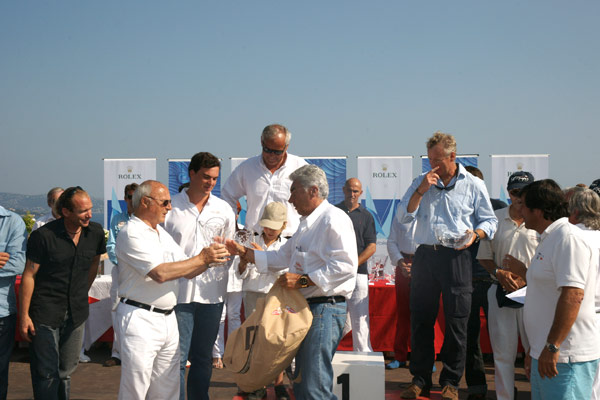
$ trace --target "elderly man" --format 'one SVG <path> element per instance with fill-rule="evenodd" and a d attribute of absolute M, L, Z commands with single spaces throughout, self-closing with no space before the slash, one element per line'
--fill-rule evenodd
<path fill-rule="evenodd" d="M 178 278 L 193 278 L 205 272 L 210 262 L 224 262 L 228 254 L 223 245 L 216 244 L 204 249 L 196 256 L 187 259 L 184 252 L 160 225 L 171 208 L 171 199 L 167 188 L 158 181 L 145 181 L 135 191 L 133 197 L 134 214 L 121 231 L 117 239 L 117 255 L 119 263 L 119 290 L 120 300 L 117 310 L 117 324 L 121 341 L 121 353 L 122 363 L 119 399 L 176 399 L 179 395 L 179 336 L 177 322 L 173 310 L 177 302 Z"/>
<path fill-rule="evenodd" d="M 356 178 L 349 178 L 343 187 L 344 201 L 335 206 L 348 214 L 353 223 L 356 239 L 359 265 L 357 270 L 356 287 L 347 302 L 348 316 L 345 327 L 344 332 L 352 330 L 353 346 L 354 351 L 365 352 L 371 352 L 369 329 L 369 298 L 367 260 L 375 253 L 377 237 L 374 219 L 371 213 L 359 204 L 359 199 L 363 192 L 361 182 Z"/>
<path fill-rule="evenodd" d="M 523 319 L 530 346 L 531 364 L 530 368 L 532 399 L 558 398 L 563 399 L 589 399 L 600 356 L 600 334 L 595 323 L 596 318 L 594 306 L 599 259 L 598 250 L 587 242 L 582 230 L 570 224 L 564 196 L 559 186 L 551 179 L 533 182 L 522 190 L 523 205 L 522 212 L 526 227 L 537 231 L 542 237 L 526 274 L 528 286 Z M 522 264 L 509 256 L 505 262 L 514 270 L 513 264 Z"/>
<path fill-rule="evenodd" d="M 118 262 L 116 254 L 116 241 L 118 234 L 130 218 L 134 211 L 132 199 L 134 193 L 138 186 L 138 183 L 132 183 L 125 186 L 124 191 L 124 199 L 126 203 L 126 210 L 112 217 L 110 223 L 109 237 L 106 246 L 108 256 L 113 265 L 111 272 L 112 282 L 110 292 L 110 297 L 113 304 L 113 309 L 111 313 L 113 322 L 113 326 L 116 326 L 116 309 L 118 298 Z M 119 342 L 116 329 L 114 329 L 114 334 L 111 357 L 102 364 L 106 367 L 116 366 L 121 364 L 119 353 Z"/>
<path fill-rule="evenodd" d="M 6 399 L 7 395 L 9 362 L 14 343 L 17 312 L 15 290 L 16 275 L 22 274 L 25 264 L 25 253 L 28 233 L 22 218 L 18 215 L 0 206 L 0 399 Z"/>
<path fill-rule="evenodd" d="M 529 349 L 528 341 L 524 331 L 522 305 L 505 297 L 505 293 L 513 291 L 525 285 L 524 280 L 507 270 L 503 269 L 505 256 L 509 255 L 521 261 L 525 266 L 529 266 L 539 241 L 539 234 L 531 229 L 527 229 L 521 212 L 522 206 L 522 200 L 520 194 L 520 190 L 535 179 L 529 172 L 517 171 L 509 177 L 507 188 L 511 202 L 511 206 L 495 211 L 498 219 L 498 229 L 493 239 L 481 243 L 477 254 L 477 258 L 482 266 L 496 279 L 487 292 L 488 304 L 488 321 L 489 334 L 494 357 L 496 397 L 500 400 L 514 400 L 516 391 L 514 384 L 515 378 L 515 363 L 517 352 L 519 336 L 525 349 Z"/>
<path fill-rule="evenodd" d="M 286 204 L 290 193 L 291 182 L 289 178 L 290 173 L 302 166 L 307 164 L 305 160 L 292 154 L 287 153 L 291 138 L 291 134 L 284 125 L 274 124 L 264 128 L 261 136 L 262 154 L 251 158 L 240 164 L 232 173 L 222 189 L 222 197 L 235 211 L 237 202 L 242 196 L 246 196 L 247 208 L 245 223 L 246 228 L 255 232 L 260 232 L 259 219 L 268 203 L 279 202 Z M 296 231 L 299 221 L 299 216 L 292 206 L 288 206 L 287 226 L 282 236 L 290 236 Z"/>
<path fill-rule="evenodd" d="M 208 399 L 208 392 L 212 371 L 212 351 L 217 335 L 227 289 L 228 277 L 227 268 L 214 268 L 193 279 L 180 281 L 178 303 L 175 311 L 179 328 L 181 356 L 180 373 L 180 399 L 185 400 L 185 383 L 186 361 L 190 361 L 187 385 L 187 396 L 191 399 Z M 200 152 L 193 156 L 188 167 L 190 186 L 173 197 L 173 210 L 168 214 L 164 224 L 165 229 L 183 249 L 187 257 L 191 257 L 212 243 L 213 237 L 206 237 L 208 226 L 215 222 L 224 228 L 224 236 L 231 239 L 235 231 L 235 214 L 226 202 L 211 194 L 220 173 L 220 160 L 209 152 Z"/>
<path fill-rule="evenodd" d="M 296 371 L 297 377 L 294 381 L 294 394 L 297 399 L 307 399 L 324 400 L 335 398 L 332 392 L 333 384 L 333 370 L 331 362 L 342 335 L 346 314 L 346 300 L 354 290 L 356 273 L 358 263 L 356 241 L 351 220 L 344 212 L 327 202 L 327 198 L 329 190 L 325 174 L 318 166 L 308 165 L 300 168 L 289 175 L 292 182 L 289 201 L 302 217 L 297 232 L 280 249 L 273 251 L 256 251 L 245 248 L 232 241 L 227 242 L 228 248 L 256 266 L 259 272 L 276 272 L 289 266 L 289 271 L 278 278 L 277 283 L 289 289 L 299 289 L 306 299 L 315 318 L 296 356 Z"/>
<path fill-rule="evenodd" d="M 431 378 L 434 361 L 434 325 L 438 311 L 440 293 L 442 294 L 445 318 L 445 334 L 442 352 L 443 368 L 440 378 L 443 399 L 458 399 L 458 386 L 465 366 L 467 321 L 469 316 L 472 286 L 472 260 L 468 247 L 480 240 L 493 237 L 497 224 L 484 182 L 468 173 L 462 165 L 456 163 L 456 141 L 452 135 L 437 132 L 427 141 L 427 153 L 432 169 L 415 179 L 402 199 L 399 219 L 402 224 L 416 220 L 415 241 L 418 246 L 411 270 L 411 356 L 410 371 L 413 376 L 413 383 L 401 394 L 402 398 L 415 399 L 421 394 L 427 394 L 432 383 Z M 457 241 L 455 245 L 444 238 L 449 236 Z"/>
<path fill-rule="evenodd" d="M 60 187 L 53 187 L 47 194 L 47 205 L 52 211 L 36 220 L 33 226 L 32 231 L 37 229 L 49 222 L 54 220 L 60 218 L 60 216 L 54 206 L 59 197 L 63 193 L 64 189 Z"/>
<path fill-rule="evenodd" d="M 600 197 L 593 190 L 580 187 L 577 187 L 571 190 L 571 194 L 568 205 L 569 213 L 569 222 L 576 225 L 583 230 L 590 245 L 596 248 L 600 249 Z M 597 276 L 596 285 L 595 305 L 596 317 L 596 323 L 600 325 L 600 280 Z M 600 399 L 600 367 L 596 373 L 594 381 L 591 400 L 596 400 Z"/>
<path fill-rule="evenodd" d="M 88 194 L 80 187 L 70 187 L 61 194 L 55 206 L 62 218 L 53 221 L 32 232 L 27 247 L 27 260 L 20 287 L 20 323 L 19 330 L 23 339 L 30 342 L 31 374 L 34 397 L 41 399 L 68 399 L 70 390 L 70 377 L 77 366 L 79 353 L 82 345 L 84 325 L 89 313 L 88 292 L 96 276 L 101 254 L 105 252 L 105 243 L 104 232 L 100 225 L 91 221 L 92 213 L 92 203 Z"/>

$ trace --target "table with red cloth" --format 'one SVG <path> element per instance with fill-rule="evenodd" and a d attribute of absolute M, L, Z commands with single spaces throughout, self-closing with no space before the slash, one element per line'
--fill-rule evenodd
<path fill-rule="evenodd" d="M 374 351 L 393 351 L 395 338 L 397 313 L 395 285 L 391 284 L 386 281 L 377 281 L 369 284 L 369 312 L 370 334 L 371 346 Z M 440 309 L 435 326 L 435 352 L 439 353 L 443 343 L 444 336 L 443 309 L 440 301 Z M 487 329 L 487 322 L 482 309 L 481 312 L 481 331 L 480 340 L 482 352 L 487 353 L 492 352 Z M 352 336 L 350 331 L 342 340 L 337 350 L 352 351 Z"/>

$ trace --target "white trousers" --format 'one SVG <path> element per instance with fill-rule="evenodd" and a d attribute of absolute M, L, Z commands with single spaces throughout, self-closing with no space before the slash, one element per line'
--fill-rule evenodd
<path fill-rule="evenodd" d="M 118 399 L 123 400 L 140 399 L 138 400 L 151 399 L 161 400 L 168 399 L 178 399 L 180 390 L 180 364 L 179 335 L 176 317 L 174 312 L 166 315 L 119 303 L 116 312 L 116 317 L 121 343 L 121 377 Z"/>
<path fill-rule="evenodd" d="M 526 351 L 529 347 L 523 323 L 523 308 L 517 308 L 499 307 L 497 302 L 496 295 L 497 284 L 492 284 L 488 292 L 488 325 L 489 335 L 494 357 L 496 397 L 500 400 L 514 400 L 514 384 L 515 370 L 514 366 L 517 354 L 519 335 L 521 338 L 521 342 Z"/>
<path fill-rule="evenodd" d="M 114 334 L 113 339 L 112 351 L 111 356 L 120 359 L 120 353 L 119 349 L 120 343 L 118 337 L 118 332 L 116 318 L 116 310 L 119 301 L 118 290 L 119 274 L 117 265 L 113 265 L 111 272 L 111 277 L 112 279 L 110 293 L 110 297 L 112 305 L 111 311 L 111 315 Z"/>
<path fill-rule="evenodd" d="M 225 304 L 223 308 L 218 334 L 213 349 L 213 358 L 222 358 L 225 349 L 224 340 L 224 331 L 225 319 L 227 316 L 228 324 L 228 335 L 241 325 L 241 308 L 243 296 L 242 291 L 238 292 L 228 292 Z"/>
<path fill-rule="evenodd" d="M 344 335 L 352 329 L 353 347 L 353 351 L 364 352 L 373 352 L 370 344 L 369 313 L 369 301 L 368 274 L 357 274 L 356 285 L 351 297 L 347 301 L 347 316 L 344 328 Z"/>

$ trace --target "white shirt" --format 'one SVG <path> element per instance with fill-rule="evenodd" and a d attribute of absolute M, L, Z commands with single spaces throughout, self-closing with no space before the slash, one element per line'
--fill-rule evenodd
<path fill-rule="evenodd" d="M 569 223 L 567 218 L 561 218 L 550 225 L 541 235 L 541 240 L 527 273 L 528 286 L 524 310 L 524 318 L 525 329 L 531 346 L 530 354 L 533 358 L 538 359 L 547 341 L 547 337 L 554 319 L 557 303 L 561 293 L 560 288 L 568 286 L 583 289 L 584 295 L 577 317 L 566 339 L 560 344 L 559 363 L 592 361 L 600 358 L 600 330 L 596 328 L 594 304 L 599 257 L 598 250 L 590 246 L 579 228 Z"/>
<path fill-rule="evenodd" d="M 151 270 L 163 263 L 178 261 L 186 259 L 184 252 L 175 242 L 171 236 L 160 226 L 155 230 L 136 216 L 133 216 L 120 232 L 117 238 L 116 252 L 119 268 L 119 296 L 164 309 L 172 309 L 177 303 L 178 280 L 174 280 L 161 283 L 156 282 L 147 275 Z"/>
<path fill-rule="evenodd" d="M 495 211 L 498 221 L 498 227 L 495 235 L 492 240 L 481 241 L 476 259 L 493 260 L 498 267 L 501 268 L 503 259 L 507 253 L 525 264 L 528 268 L 538 245 L 540 236 L 535 230 L 527 229 L 524 223 L 518 225 L 515 221 L 511 219 L 509 212 L 509 206 Z"/>
<path fill-rule="evenodd" d="M 36 220 L 32 228 L 32 232 L 33 231 L 41 227 L 46 224 L 55 220 L 56 219 L 52 213 L 52 211 Z"/>
<path fill-rule="evenodd" d="M 255 251 L 255 259 L 258 272 L 278 271 L 288 266 L 290 273 L 307 274 L 316 286 L 299 289 L 305 298 L 340 295 L 349 298 L 355 287 L 358 259 L 355 234 L 352 222 L 348 215 L 342 210 L 332 205 L 325 199 L 310 215 L 301 218 L 297 232 L 278 251 Z"/>
<path fill-rule="evenodd" d="M 591 229 L 582 224 L 577 224 L 577 226 L 581 228 L 584 235 L 590 246 L 594 247 L 600 250 L 600 231 Z M 595 306 L 596 314 L 600 313 L 600 279 L 597 275 L 596 283 Z"/>
<path fill-rule="evenodd" d="M 226 202 L 211 194 L 200 213 L 195 204 L 190 203 L 186 188 L 185 190 L 172 197 L 172 210 L 167 214 L 164 224 L 164 228 L 183 249 L 187 257 L 192 257 L 200 253 L 203 248 L 209 246 L 212 242 L 212 238 L 206 238 L 202 227 L 212 218 L 220 219 L 224 224 L 226 238 L 232 238 L 235 231 L 235 216 L 231 208 Z M 231 265 L 231 261 L 225 265 L 213 267 L 194 278 L 190 280 L 184 278 L 180 279 L 178 303 L 188 303 L 195 302 L 208 304 L 222 303 L 227 292 L 228 269 Z"/>
<path fill-rule="evenodd" d="M 256 232 L 262 232 L 259 221 L 265 206 L 272 202 L 280 202 L 287 205 L 288 214 L 287 219 L 287 226 L 281 235 L 290 236 L 297 230 L 300 217 L 294 207 L 289 202 L 291 181 L 288 176 L 301 166 L 308 165 L 305 160 L 297 156 L 287 153 L 286 162 L 272 174 L 266 166 L 261 155 L 250 158 L 241 163 L 230 175 L 221 191 L 222 197 L 235 211 L 238 199 L 245 195 L 247 203 L 247 209 L 245 225 L 249 230 Z"/>
<path fill-rule="evenodd" d="M 274 272 L 260 273 L 254 264 L 248 264 L 243 274 L 239 274 L 239 268 L 236 267 L 235 271 L 237 276 L 241 279 L 243 279 L 243 291 L 268 293 L 271 288 L 279 276 L 287 271 L 287 264 L 284 265 L 284 269 Z M 261 234 L 257 243 L 259 245 L 264 249 L 270 251 L 274 251 L 279 249 L 287 242 L 287 238 L 281 237 L 268 247 L 265 245 L 263 236 Z"/>
<path fill-rule="evenodd" d="M 399 260 L 404 258 L 401 252 L 408 254 L 414 254 L 417 247 L 414 237 L 416 226 L 416 219 L 407 223 L 400 222 L 397 212 L 397 216 L 393 219 L 391 229 L 387 241 L 387 249 L 392 265 L 397 266 Z M 398 205 L 398 209 L 402 206 Z"/>

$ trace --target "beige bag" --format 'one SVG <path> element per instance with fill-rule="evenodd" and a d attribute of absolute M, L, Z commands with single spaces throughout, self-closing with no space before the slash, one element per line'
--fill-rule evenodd
<path fill-rule="evenodd" d="M 265 299 L 258 299 L 255 312 L 237 329 L 229 335 L 226 345 L 223 360 L 226 369 L 234 373 L 234 378 L 239 388 L 247 392 L 255 391 L 273 382 L 279 373 L 289 366 L 312 323 L 312 314 L 306 301 L 300 292 L 295 289 L 286 289 L 277 284 L 272 287 Z"/>

